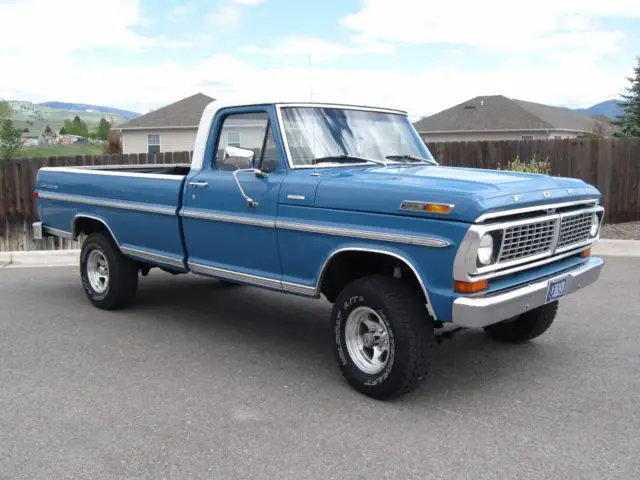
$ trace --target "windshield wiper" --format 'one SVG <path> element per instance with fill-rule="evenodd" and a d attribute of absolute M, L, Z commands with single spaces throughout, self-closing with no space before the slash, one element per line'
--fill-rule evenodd
<path fill-rule="evenodd" d="M 386 162 L 377 160 L 342 154 L 344 155 L 338 155 L 316 158 L 312 160 L 312 164 L 327 163 L 333 162 L 338 163 L 366 163 L 368 162 L 386 166 L 387 164 Z"/>
<path fill-rule="evenodd" d="M 432 160 L 406 154 L 401 155 L 390 155 L 385 157 L 386 159 L 391 160 L 404 160 L 409 162 L 418 163 L 428 163 L 434 165 L 438 163 Z"/>

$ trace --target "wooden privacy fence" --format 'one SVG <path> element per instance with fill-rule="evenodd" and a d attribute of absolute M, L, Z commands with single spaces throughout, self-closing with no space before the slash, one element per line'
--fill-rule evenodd
<path fill-rule="evenodd" d="M 599 189 L 603 196 L 603 204 L 606 208 L 605 223 L 640 221 L 640 138 L 585 138 L 577 139 L 461 142 L 427 143 L 432 153 L 442 165 L 448 165 L 489 169 L 506 168 L 508 161 L 517 158 L 527 161 L 534 157 L 540 160 L 549 160 L 552 175 L 557 176 L 579 178 Z"/>
<path fill-rule="evenodd" d="M 33 193 L 37 172 L 41 167 L 56 166 L 111 165 L 151 164 L 156 163 L 168 164 L 179 163 L 190 163 L 190 152 L 168 152 L 154 155 L 140 154 L 61 157 L 0 159 L 0 251 L 39 250 L 51 250 L 77 248 L 76 242 L 54 237 L 49 237 L 40 241 L 33 241 L 31 224 L 39 219 L 36 207 L 36 202 Z"/>
<path fill-rule="evenodd" d="M 532 158 L 549 159 L 553 175 L 580 178 L 597 187 L 603 194 L 603 203 L 606 208 L 605 222 L 612 223 L 640 220 L 640 139 L 617 138 L 613 139 L 593 139 L 459 142 L 427 143 L 437 160 L 443 165 L 483 168 L 506 168 L 508 162 L 517 156 L 526 161 Z M 189 152 L 173 153 L 169 152 L 152 155 L 141 154 L 36 158 L 25 158 L 0 160 L 0 251 L 60 249 L 77 248 L 75 242 L 53 238 L 40 241 L 32 241 L 31 223 L 38 220 L 33 193 L 38 169 L 44 166 L 108 165 L 162 163 L 189 163 Z"/>

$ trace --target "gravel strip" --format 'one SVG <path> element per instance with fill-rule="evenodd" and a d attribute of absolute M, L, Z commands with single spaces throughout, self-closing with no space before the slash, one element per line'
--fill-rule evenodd
<path fill-rule="evenodd" d="M 606 239 L 627 240 L 640 240 L 640 221 L 636 222 L 630 222 L 614 224 L 604 224 L 601 229 L 600 238 Z"/>

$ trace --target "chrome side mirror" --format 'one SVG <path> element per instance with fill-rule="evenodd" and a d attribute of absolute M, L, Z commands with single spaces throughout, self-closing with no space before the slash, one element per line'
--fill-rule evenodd
<path fill-rule="evenodd" d="M 224 151 L 225 159 L 225 163 L 233 164 L 240 168 L 253 168 L 255 159 L 255 153 L 253 150 L 237 147 L 231 146 L 227 146 Z"/>

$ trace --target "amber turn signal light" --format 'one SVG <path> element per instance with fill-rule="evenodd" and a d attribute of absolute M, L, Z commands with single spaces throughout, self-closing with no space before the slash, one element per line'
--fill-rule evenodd
<path fill-rule="evenodd" d="M 580 256 L 584 258 L 591 256 L 591 248 L 589 248 L 581 252 Z"/>
<path fill-rule="evenodd" d="M 459 293 L 469 294 L 478 292 L 484 290 L 488 288 L 488 280 L 480 280 L 482 281 L 471 282 L 455 281 L 455 291 Z"/>
<path fill-rule="evenodd" d="M 424 206 L 424 210 L 431 213 L 447 214 L 451 212 L 452 208 L 451 205 L 443 204 L 437 204 L 429 203 Z"/>

